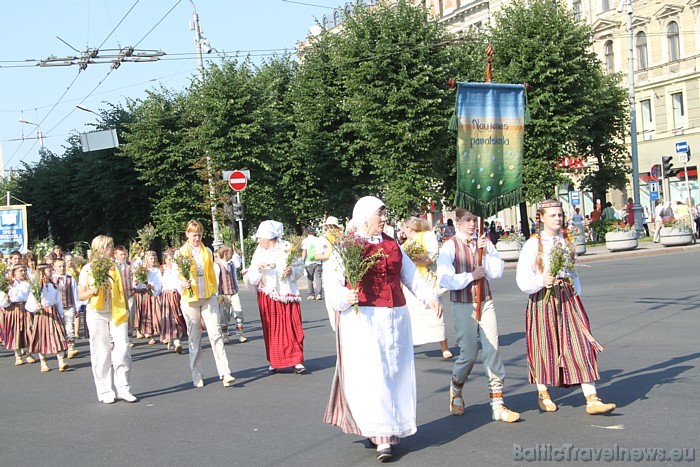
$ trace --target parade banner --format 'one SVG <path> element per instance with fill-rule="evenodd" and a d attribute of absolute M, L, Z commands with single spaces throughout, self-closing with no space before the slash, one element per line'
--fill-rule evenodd
<path fill-rule="evenodd" d="M 21 205 L 17 206 L 9 205 L 11 206 L 0 206 L 0 250 L 4 255 L 8 255 L 13 251 L 18 251 L 23 254 L 27 252 L 28 247 L 26 206 Z"/>
<path fill-rule="evenodd" d="M 454 204 L 483 217 L 494 215 L 499 211 L 524 201 L 522 184 L 524 119 L 525 109 L 525 91 L 523 85 L 496 84 L 490 83 L 459 83 L 455 113 L 458 139 L 457 172 L 457 191 Z"/>

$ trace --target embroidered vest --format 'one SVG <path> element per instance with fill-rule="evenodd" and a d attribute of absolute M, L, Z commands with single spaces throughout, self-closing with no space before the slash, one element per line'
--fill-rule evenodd
<path fill-rule="evenodd" d="M 448 240 L 454 243 L 455 253 L 454 265 L 456 274 L 464 272 L 472 272 L 476 264 L 476 257 L 478 250 L 472 251 L 469 245 L 456 236 Z M 477 281 L 472 281 L 464 289 L 456 291 L 450 291 L 450 300 L 453 302 L 468 303 L 472 303 L 476 302 L 477 292 Z M 484 297 L 484 301 L 492 299 L 490 288 L 488 280 L 484 277 L 482 291 Z"/>
<path fill-rule="evenodd" d="M 365 275 L 359 285 L 359 306 L 386 307 L 397 307 L 404 306 L 406 302 L 401 286 L 402 253 L 397 242 L 385 234 L 382 234 L 382 242 L 378 244 L 367 244 L 364 251 L 366 255 L 371 255 L 381 249 L 386 257 L 373 266 Z"/>
<path fill-rule="evenodd" d="M 235 277 L 236 272 L 236 268 L 232 265 L 231 266 L 232 271 L 229 272 L 228 264 L 222 261 L 217 260 L 216 263 L 219 269 L 220 274 L 219 277 L 219 293 L 226 295 L 233 295 L 238 293 L 239 289 L 237 281 Z"/>
<path fill-rule="evenodd" d="M 75 307 L 74 299 L 73 288 L 73 277 L 67 274 L 58 278 L 58 288 L 62 302 L 63 308 Z"/>

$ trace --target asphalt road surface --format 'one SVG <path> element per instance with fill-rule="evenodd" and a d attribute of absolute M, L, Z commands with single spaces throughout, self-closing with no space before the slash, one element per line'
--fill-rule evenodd
<path fill-rule="evenodd" d="M 254 294 L 241 292 L 247 323 L 248 343 L 231 342 L 225 346 L 236 382 L 232 388 L 224 388 L 218 380 L 208 343 L 204 352 L 205 388 L 192 388 L 187 356 L 168 352 L 162 345 L 148 346 L 143 339 L 133 350 L 132 389 L 141 402 L 101 405 L 97 400 L 91 373 L 87 340 L 79 340 L 80 357 L 70 360 L 70 370 L 59 374 L 55 358 L 49 361 L 53 370 L 42 375 L 38 364 L 15 367 L 12 352 L 0 350 L 0 466 L 291 465 L 377 465 L 373 450 L 366 447 L 364 440 L 321 423 L 335 364 L 334 338 L 323 302 L 303 301 L 307 374 L 282 373 L 269 376 Z M 546 465 L 552 463 L 517 461 L 518 457 L 530 460 L 570 444 L 575 448 L 646 449 L 643 455 L 655 458 L 638 460 L 639 465 L 679 465 L 675 462 L 663 462 L 659 448 L 669 455 L 672 448 L 696 449 L 700 434 L 698 419 L 700 299 L 698 275 L 700 251 L 581 264 L 583 299 L 591 320 L 593 335 L 607 348 L 599 357 L 599 396 L 619 406 L 610 416 L 592 416 L 585 414 L 583 397 L 578 389 L 552 389 L 551 394 L 561 410 L 546 414 L 538 412 L 535 388 L 527 383 L 524 329 L 525 295 L 516 288 L 514 271 L 507 271 L 502 279 L 492 283 L 499 323 L 501 350 L 507 373 L 504 398 L 508 407 L 522 413 L 521 423 L 492 422 L 483 366 L 478 362 L 464 392 L 467 411 L 461 418 L 449 415 L 447 394 L 452 362 L 442 359 L 437 343 L 415 348 L 418 398 L 418 433 L 399 443 L 392 462 L 408 466 L 455 465 Z M 449 343 L 455 353 L 451 313 L 446 311 Z M 593 462 L 587 465 L 609 465 L 615 462 Z M 590 451 L 580 451 L 584 461 Z"/>

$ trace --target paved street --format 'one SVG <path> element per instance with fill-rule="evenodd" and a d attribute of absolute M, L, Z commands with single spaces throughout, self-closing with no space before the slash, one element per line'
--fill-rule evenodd
<path fill-rule="evenodd" d="M 206 387 L 193 389 L 186 356 L 167 352 L 163 346 L 147 346 L 143 340 L 133 351 L 132 384 L 140 403 L 98 404 L 94 388 L 86 340 L 80 340 L 81 356 L 71 361 L 70 371 L 59 374 L 55 359 L 49 361 L 53 371 L 42 375 L 37 364 L 15 368 L 12 353 L 0 350 L 0 466 L 76 465 L 81 466 L 108 465 L 377 465 L 373 452 L 358 438 L 321 423 L 335 363 L 334 337 L 322 302 L 303 301 L 307 374 L 268 374 L 255 297 L 251 292 L 242 292 L 250 342 L 226 345 L 236 384 L 226 389 L 218 382 L 210 349 L 204 355 Z M 582 262 L 583 300 L 591 318 L 593 335 L 607 348 L 599 357 L 601 377 L 598 390 L 603 399 L 619 404 L 612 416 L 593 417 L 584 413 L 584 399 L 578 390 L 555 389 L 551 393 L 560 410 L 551 414 L 538 413 L 535 390 L 527 381 L 523 316 L 526 296 L 517 290 L 514 270 L 507 271 L 502 280 L 493 283 L 501 337 L 502 354 L 508 375 L 505 391 L 506 405 L 522 413 L 523 421 L 511 425 L 491 421 L 483 367 L 479 363 L 464 390 L 467 409 L 463 418 L 449 415 L 447 393 L 452 361 L 442 360 L 437 343 L 415 348 L 418 389 L 418 433 L 399 444 L 393 462 L 408 466 L 445 465 L 519 465 L 513 461 L 513 444 L 528 448 L 547 443 L 557 447 L 569 443 L 586 448 L 697 448 L 700 431 L 697 423 L 700 351 L 698 345 L 700 288 L 698 278 L 700 247 L 683 250 L 663 250 L 664 254 L 600 255 L 600 261 Z M 446 311 L 449 344 L 454 344 L 451 315 Z"/>

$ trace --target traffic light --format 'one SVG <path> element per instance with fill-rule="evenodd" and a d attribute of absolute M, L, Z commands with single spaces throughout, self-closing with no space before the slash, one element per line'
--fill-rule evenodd
<path fill-rule="evenodd" d="M 673 175 L 673 165 L 671 161 L 672 161 L 673 157 L 671 156 L 662 156 L 662 169 L 663 177 L 665 178 L 669 177 Z"/>
<path fill-rule="evenodd" d="M 245 216 L 245 207 L 243 203 L 232 203 L 232 211 L 234 219 L 234 220 L 239 221 L 244 220 Z"/>

